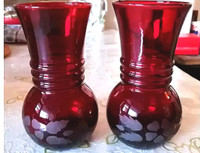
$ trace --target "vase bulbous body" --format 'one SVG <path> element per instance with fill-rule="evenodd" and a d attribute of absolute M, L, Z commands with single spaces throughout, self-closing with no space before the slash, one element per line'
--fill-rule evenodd
<path fill-rule="evenodd" d="M 89 3 L 63 2 L 39 2 L 33 3 L 19 4 L 15 6 L 16 11 L 24 30 L 31 59 L 30 62 L 32 78 L 34 85 L 34 87 L 30 90 L 25 99 L 22 112 L 23 123 L 26 131 L 33 140 L 40 145 L 46 148 L 60 150 L 74 147 L 82 144 L 84 141 L 89 139 L 95 128 L 98 117 L 98 110 L 95 98 L 93 93 L 87 85 L 83 83 L 84 77 L 84 67 L 83 48 L 86 29 L 91 6 Z"/>
<path fill-rule="evenodd" d="M 107 117 L 109 125 L 114 134 L 123 142 L 128 145 L 137 148 L 144 149 L 153 148 L 162 144 L 170 139 L 178 130 L 180 126 L 182 110 L 180 101 L 178 96 L 174 89 L 170 86 L 173 63 L 173 58 L 177 40 L 179 34 L 185 17 L 191 5 L 187 3 L 177 2 L 164 2 L 160 3 L 155 1 L 121 1 L 119 2 L 113 2 L 113 5 L 118 23 L 120 35 L 122 56 L 121 57 L 121 81 L 112 91 L 108 99 L 107 112 Z"/>

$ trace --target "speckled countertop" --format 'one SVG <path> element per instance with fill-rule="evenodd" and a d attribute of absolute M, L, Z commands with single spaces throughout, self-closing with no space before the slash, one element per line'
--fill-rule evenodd
<path fill-rule="evenodd" d="M 180 97 L 183 109 L 182 124 L 177 134 L 166 144 L 158 148 L 151 150 L 139 150 L 131 148 L 122 143 L 114 136 L 109 128 L 106 118 L 106 107 L 107 99 L 112 89 L 120 80 L 119 76 L 120 72 L 119 68 L 120 64 L 119 60 L 120 56 L 120 45 L 118 32 L 113 30 L 105 31 L 104 32 L 96 31 L 94 36 L 94 32 L 87 33 L 85 44 L 85 49 L 84 56 L 86 60 L 85 67 L 85 83 L 88 84 L 93 91 L 95 93 L 99 108 L 99 117 L 96 129 L 95 130 L 90 141 L 83 146 L 63 152 L 75 153 L 79 152 L 84 153 L 136 153 L 140 152 L 155 153 L 173 152 L 178 153 L 200 153 L 200 131 L 199 133 L 200 125 L 200 82 L 174 66 L 173 81 L 171 83 L 178 93 Z M 56 151 L 46 150 L 33 142 L 26 133 L 22 124 L 21 113 L 23 101 L 27 93 L 32 86 L 29 62 L 29 57 L 28 50 L 26 45 L 18 45 L 10 45 L 11 51 L 11 55 L 5 58 L 5 127 L 5 153 L 56 153 Z"/>

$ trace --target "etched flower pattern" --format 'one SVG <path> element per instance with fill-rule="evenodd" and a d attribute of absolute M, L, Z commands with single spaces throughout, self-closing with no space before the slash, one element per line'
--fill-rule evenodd
<path fill-rule="evenodd" d="M 50 122 L 46 125 L 42 123 L 41 124 L 38 120 L 34 119 L 31 120 L 30 116 L 25 116 L 23 120 L 25 126 L 29 127 L 31 125 L 34 130 L 33 137 L 35 137 L 39 140 L 41 140 L 45 139 L 47 143 L 52 145 L 63 144 L 68 144 L 73 142 L 68 138 L 65 137 L 68 137 L 75 132 L 71 130 L 63 130 L 66 128 L 69 121 L 69 120 L 53 121 Z M 62 132 L 62 137 L 57 137 L 58 132 L 59 133 Z M 50 134 L 45 137 L 43 132 L 48 132 L 46 133 Z"/>
<path fill-rule="evenodd" d="M 135 142 L 139 142 L 143 141 L 143 140 L 142 136 L 134 132 L 135 131 L 141 131 L 143 128 L 142 124 L 136 119 L 131 118 L 133 117 L 128 117 L 124 115 L 120 115 L 120 124 L 115 126 L 121 131 L 121 134 L 118 136 L 121 138 L 128 141 Z M 127 132 L 126 128 L 132 131 L 133 132 Z"/>
<path fill-rule="evenodd" d="M 133 117 L 128 117 L 124 115 L 120 115 L 120 124 L 116 125 L 117 129 L 121 131 L 121 134 L 118 136 L 121 138 L 128 141 L 135 142 L 139 142 L 143 141 L 143 137 L 138 133 L 143 129 L 143 125 L 136 119 L 131 118 Z M 148 142 L 152 141 L 155 143 L 162 143 L 165 139 L 165 137 L 167 137 L 171 134 L 169 129 L 172 128 L 170 123 L 167 119 L 163 119 L 161 125 L 160 125 L 158 121 L 154 121 L 148 124 L 147 127 L 147 128 L 149 131 L 145 133 L 145 138 Z"/>
<path fill-rule="evenodd" d="M 169 136 L 170 132 L 169 134 L 170 130 L 169 132 L 170 126 L 170 122 L 168 120 L 164 119 L 163 118 L 161 125 L 160 125 L 158 121 L 154 121 L 150 123 L 147 125 L 147 129 L 150 131 L 145 134 L 146 141 L 153 141 L 155 143 L 160 143 L 164 141 L 165 137 Z"/>

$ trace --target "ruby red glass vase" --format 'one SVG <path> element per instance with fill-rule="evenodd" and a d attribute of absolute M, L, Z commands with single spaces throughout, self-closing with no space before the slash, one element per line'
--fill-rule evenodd
<path fill-rule="evenodd" d="M 179 2 L 167 2 L 145 1 L 121 1 L 117 2 L 113 2 L 113 5 L 117 19 L 119 28 L 121 44 L 121 50 L 122 54 L 120 59 L 121 63 L 121 81 L 112 91 L 108 100 L 107 111 L 107 118 L 111 129 L 121 141 L 130 146 L 143 149 L 153 148 L 162 144 L 170 139 L 178 130 L 180 126 L 182 110 L 179 98 L 175 90 L 170 86 L 173 63 L 173 58 L 177 40 L 180 31 L 187 12 L 191 6 L 189 3 Z"/>
<path fill-rule="evenodd" d="M 82 144 L 86 140 L 88 140 L 96 125 L 98 116 L 98 110 L 94 95 L 88 86 L 83 83 L 84 77 L 84 67 L 83 48 L 86 29 L 91 6 L 89 3 L 63 2 L 38 2 L 32 3 L 19 4 L 15 6 L 16 11 L 24 30 L 31 59 L 30 62 L 32 78 L 34 85 L 27 95 L 24 102 L 22 115 L 24 127 L 26 131 L 33 140 L 40 145 L 46 148 L 53 149 L 65 149 Z"/>

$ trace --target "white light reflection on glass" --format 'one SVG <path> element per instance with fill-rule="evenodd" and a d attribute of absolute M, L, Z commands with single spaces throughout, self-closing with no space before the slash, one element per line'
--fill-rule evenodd
<path fill-rule="evenodd" d="M 35 108 L 35 110 L 38 114 L 39 113 L 41 106 L 41 104 L 39 102 Z"/>
<path fill-rule="evenodd" d="M 166 98 L 169 99 L 170 99 L 170 97 L 168 93 L 166 92 L 164 93 Z"/>
<path fill-rule="evenodd" d="M 137 117 L 138 114 L 132 109 L 130 108 L 128 112 L 129 115 L 133 117 Z"/>
<path fill-rule="evenodd" d="M 46 91 L 45 94 L 50 95 L 52 93 L 50 91 Z"/>
<path fill-rule="evenodd" d="M 69 14 L 66 18 L 65 23 L 65 37 L 67 37 L 70 33 L 70 27 L 71 19 Z"/>
<path fill-rule="evenodd" d="M 41 118 L 48 119 L 48 113 L 47 113 L 44 111 L 42 109 L 39 115 Z"/>
<path fill-rule="evenodd" d="M 137 117 L 138 113 L 137 115 L 137 112 L 130 108 L 131 107 L 127 104 L 126 104 L 122 107 L 122 111 L 128 113 L 128 115 L 130 115 L 132 117 Z"/>
<path fill-rule="evenodd" d="M 122 111 L 127 112 L 129 108 L 129 107 L 126 103 L 122 109 Z"/>
<path fill-rule="evenodd" d="M 46 125 L 41 123 L 40 124 L 40 130 L 45 131 L 46 131 Z"/>
<path fill-rule="evenodd" d="M 141 33 L 141 37 L 139 38 L 141 38 L 140 47 L 140 51 L 138 56 L 138 60 L 139 62 L 142 58 L 143 46 L 143 30 L 144 29 L 140 28 Z"/>

